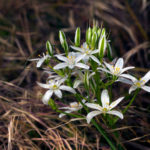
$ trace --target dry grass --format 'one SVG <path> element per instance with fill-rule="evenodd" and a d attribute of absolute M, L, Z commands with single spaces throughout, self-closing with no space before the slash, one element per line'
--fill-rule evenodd
<path fill-rule="evenodd" d="M 137 71 L 143 74 L 149 70 L 150 63 L 149 44 L 148 40 L 150 39 L 149 32 L 149 15 L 150 7 L 148 1 L 144 0 L 134 0 L 130 2 L 117 0 L 94 0 L 92 1 L 88 0 L 84 1 L 80 0 L 77 1 L 73 0 L 60 1 L 60 0 L 51 1 L 45 0 L 41 2 L 40 0 L 26 0 L 22 1 L 18 0 L 13 1 L 5 0 L 0 0 L 0 85 L 0 149 L 5 150 L 5 149 L 12 150 L 18 149 L 21 150 L 38 150 L 42 149 L 71 150 L 75 149 L 80 150 L 91 149 L 109 149 L 103 145 L 105 145 L 102 137 L 98 134 L 94 128 L 90 127 L 90 131 L 85 121 L 79 120 L 75 122 L 74 120 L 68 121 L 67 119 L 63 120 L 59 120 L 57 114 L 51 110 L 48 106 L 44 106 L 41 101 L 42 90 L 36 85 L 36 80 L 40 81 L 44 76 L 41 71 L 36 69 L 34 64 L 30 64 L 27 61 L 28 58 L 35 57 L 45 50 L 45 41 L 50 40 L 55 46 L 59 46 L 58 37 L 57 39 L 58 30 L 63 28 L 66 33 L 73 37 L 67 41 L 73 40 L 74 31 L 77 26 L 81 27 L 83 33 L 85 32 L 85 28 L 92 22 L 93 17 L 97 19 L 99 23 L 104 25 L 110 33 L 109 38 L 111 42 L 113 50 L 117 56 L 123 56 L 128 64 L 138 66 Z M 149 95 L 142 92 L 141 93 L 133 107 L 131 107 L 124 120 L 118 124 L 118 128 L 114 130 L 120 131 L 120 140 L 123 145 L 128 148 L 148 149 L 150 145 L 149 134 L 150 136 L 150 127 L 149 116 L 150 108 Z M 109 134 L 113 137 L 112 130 L 108 129 Z"/>

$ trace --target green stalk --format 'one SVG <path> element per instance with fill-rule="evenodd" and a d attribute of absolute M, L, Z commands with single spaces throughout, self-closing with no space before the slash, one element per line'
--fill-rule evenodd
<path fill-rule="evenodd" d="M 93 118 L 91 122 L 93 123 L 93 124 L 97 129 L 100 133 L 105 139 L 110 146 L 112 150 L 117 150 L 117 148 L 116 147 L 108 137 L 103 128 L 98 125 L 94 119 Z"/>

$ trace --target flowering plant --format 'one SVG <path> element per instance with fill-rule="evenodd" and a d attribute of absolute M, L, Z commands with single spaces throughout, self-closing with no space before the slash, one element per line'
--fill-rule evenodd
<path fill-rule="evenodd" d="M 112 149 L 115 150 L 117 146 L 110 139 L 106 133 L 102 126 L 95 121 L 95 116 L 103 118 L 105 124 L 106 124 L 110 127 L 114 127 L 118 119 L 118 118 L 123 119 L 124 114 L 133 102 L 136 96 L 141 88 L 150 93 L 150 87 L 145 85 L 150 79 L 150 70 L 140 81 L 133 76 L 125 72 L 134 68 L 133 66 L 125 67 L 124 69 L 124 62 L 123 58 L 119 58 L 117 61 L 113 60 L 112 52 L 110 42 L 107 38 L 107 34 L 105 28 L 100 28 L 96 25 L 93 25 L 93 28 L 89 27 L 86 31 L 85 39 L 83 43 L 80 43 L 81 39 L 81 35 L 79 26 L 76 30 L 75 35 L 74 41 L 69 47 L 65 35 L 63 31 L 59 31 L 59 35 L 60 43 L 65 53 L 60 54 L 56 54 L 53 47 L 49 41 L 47 41 L 46 46 L 47 54 L 42 57 L 43 58 L 32 59 L 29 61 L 37 61 L 37 67 L 41 67 L 48 58 L 50 60 L 47 66 L 48 71 L 46 71 L 49 75 L 46 83 L 41 83 L 37 82 L 40 87 L 47 89 L 47 90 L 42 99 L 43 103 L 52 106 L 50 107 L 59 113 L 59 117 L 62 118 L 68 115 L 72 117 L 82 118 L 86 120 L 88 124 L 92 123 L 104 137 Z M 134 91 L 133 97 L 127 106 L 123 109 L 117 110 L 113 110 L 120 102 L 124 101 L 125 96 L 122 96 L 115 101 L 112 101 L 112 94 L 110 89 L 115 82 L 120 82 L 130 84 L 129 94 Z M 63 95 L 68 93 L 61 94 L 63 90 L 69 92 L 68 97 L 72 96 L 70 101 L 68 102 L 63 99 L 64 107 L 59 106 L 54 99 L 55 95 L 61 102 Z M 106 62 L 105 60 L 113 62 L 110 63 Z M 94 111 L 90 112 L 91 109 L 95 109 Z"/>

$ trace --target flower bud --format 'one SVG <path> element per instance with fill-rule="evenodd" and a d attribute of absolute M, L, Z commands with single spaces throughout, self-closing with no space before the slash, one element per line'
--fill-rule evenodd
<path fill-rule="evenodd" d="M 111 43 L 107 43 L 107 56 L 111 62 L 113 58 L 112 57 L 112 50 L 110 44 Z"/>
<path fill-rule="evenodd" d="M 92 33 L 92 29 L 89 27 L 86 32 L 86 43 L 89 44 L 91 43 Z"/>
<path fill-rule="evenodd" d="M 56 111 L 57 107 L 53 99 L 51 97 L 49 101 L 48 102 L 48 106 L 49 104 L 54 111 L 55 109 Z"/>
<path fill-rule="evenodd" d="M 59 36 L 60 42 L 62 46 L 65 51 L 66 55 L 68 55 L 68 46 L 65 35 L 63 31 L 59 31 Z"/>
<path fill-rule="evenodd" d="M 48 41 L 46 43 L 46 50 L 47 50 L 49 55 L 52 56 L 53 56 L 53 52 L 51 43 Z"/>
<path fill-rule="evenodd" d="M 91 43 L 91 48 L 94 49 L 95 49 L 95 47 L 97 43 L 97 33 L 95 31 L 92 36 Z"/>
<path fill-rule="evenodd" d="M 80 28 L 79 27 L 76 29 L 74 42 L 75 42 L 75 46 L 78 47 L 80 46 L 80 39 L 81 33 L 80 32 Z"/>

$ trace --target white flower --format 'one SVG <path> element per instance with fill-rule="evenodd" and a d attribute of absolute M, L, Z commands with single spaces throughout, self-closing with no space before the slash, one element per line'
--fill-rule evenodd
<path fill-rule="evenodd" d="M 79 63 L 80 60 L 84 57 L 86 56 L 82 55 L 78 55 L 77 57 L 77 54 L 73 52 L 70 52 L 67 57 L 62 56 L 60 55 L 56 55 L 56 56 L 59 60 L 64 61 L 64 63 L 60 63 L 55 66 L 54 67 L 55 70 L 57 70 L 68 67 L 71 69 L 75 68 L 73 67 L 78 67 L 86 69 L 90 69 L 88 68 L 90 67 L 82 63 Z"/>
<path fill-rule="evenodd" d="M 85 61 L 85 64 L 89 59 L 90 58 L 97 63 L 100 64 L 100 61 L 92 54 L 95 54 L 99 52 L 99 49 L 93 50 L 90 49 L 86 42 L 82 44 L 84 45 L 81 46 L 81 48 L 73 46 L 70 47 L 73 49 L 79 51 L 80 54 L 85 56 L 84 58 L 83 56 L 83 60 Z"/>
<path fill-rule="evenodd" d="M 70 92 L 74 94 L 76 93 L 74 89 L 68 86 L 62 85 L 61 84 L 65 81 L 65 77 L 64 79 L 58 80 L 50 80 L 47 84 L 39 83 L 38 81 L 38 85 L 46 89 L 48 89 L 48 90 L 44 95 L 42 99 L 42 100 L 44 104 L 48 104 L 48 102 L 52 95 L 54 93 L 57 97 L 62 98 L 62 94 L 61 90 L 64 90 Z"/>
<path fill-rule="evenodd" d="M 85 82 L 89 83 L 89 79 L 96 73 L 94 72 L 93 71 L 90 75 L 89 72 L 84 72 L 84 73 L 83 75 L 82 71 L 79 70 L 77 71 L 76 72 L 79 77 L 79 79 L 75 80 L 73 87 L 74 88 L 76 88 L 81 84 Z"/>
<path fill-rule="evenodd" d="M 86 103 L 85 105 L 90 108 L 95 109 L 96 109 L 96 110 L 89 113 L 88 114 L 86 118 L 88 124 L 89 124 L 92 118 L 98 115 L 104 113 L 102 114 L 107 114 L 105 113 L 115 115 L 122 119 L 123 119 L 123 114 L 120 112 L 115 110 L 111 110 L 115 107 L 121 102 L 124 97 L 121 97 L 119 98 L 115 101 L 110 104 L 109 104 L 110 102 L 108 92 L 107 90 L 103 90 L 101 96 L 102 106 L 101 106 L 98 104 L 90 103 Z"/>
<path fill-rule="evenodd" d="M 121 75 L 122 77 L 126 78 L 131 79 L 132 83 L 131 81 L 131 84 L 132 85 L 129 90 L 129 94 L 133 91 L 134 91 L 138 88 L 142 88 L 144 90 L 148 92 L 150 92 L 150 87 L 145 85 L 150 79 L 150 71 L 148 72 L 144 75 L 145 76 L 139 79 L 136 79 L 136 78 L 130 75 L 125 74 Z"/>
<path fill-rule="evenodd" d="M 99 67 L 98 69 L 102 70 L 103 71 L 111 74 L 116 76 L 120 76 L 123 72 L 127 71 L 127 70 L 135 68 L 135 67 L 132 66 L 130 67 L 123 68 L 124 62 L 123 58 L 119 58 L 116 63 L 115 65 L 112 65 L 105 62 L 104 63 L 107 68 L 108 69 Z"/>
<path fill-rule="evenodd" d="M 70 106 L 66 107 L 62 107 L 58 109 L 65 109 L 66 110 L 65 113 L 69 113 L 77 111 L 83 108 L 82 104 L 79 102 L 74 102 L 70 103 Z M 59 118 L 61 118 L 67 114 L 61 113 L 59 116 Z M 83 104 L 87 101 L 83 99 L 82 102 Z"/>
<path fill-rule="evenodd" d="M 37 61 L 37 65 L 36 66 L 37 68 L 41 67 L 41 66 L 44 62 L 46 59 L 51 58 L 50 55 L 46 54 L 46 56 L 43 52 L 43 57 L 39 58 L 31 59 L 28 60 L 31 61 Z"/>

